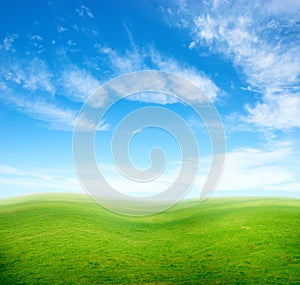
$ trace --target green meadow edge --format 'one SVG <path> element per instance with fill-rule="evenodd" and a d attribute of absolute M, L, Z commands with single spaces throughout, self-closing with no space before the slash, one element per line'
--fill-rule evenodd
<path fill-rule="evenodd" d="M 13 284 L 300 284 L 300 199 L 284 198 L 255 197 L 233 198 L 211 198 L 204 202 L 192 200 L 182 202 L 165 212 L 145 217 L 134 217 L 118 215 L 102 208 L 87 196 L 76 194 L 43 194 L 0 200 L 0 285 Z"/>

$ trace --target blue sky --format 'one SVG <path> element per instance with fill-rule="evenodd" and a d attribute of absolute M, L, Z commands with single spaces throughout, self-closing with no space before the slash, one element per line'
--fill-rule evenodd
<path fill-rule="evenodd" d="M 226 163 L 222 179 L 213 195 L 280 195 L 300 197 L 300 189 L 300 2 L 295 0 L 285 1 L 145 1 L 1 1 L 0 9 L 0 198 L 39 192 L 83 192 L 75 174 L 72 156 L 72 131 L 77 114 L 88 96 L 102 84 L 109 80 L 126 73 L 151 69 L 175 73 L 191 81 L 200 88 L 216 107 L 222 119 L 226 135 Z M 134 163 L 140 167 L 148 167 L 148 153 L 153 143 L 158 143 L 164 149 L 169 160 L 169 168 L 155 185 L 142 186 L 145 192 L 162 189 L 176 177 L 177 169 L 172 162 L 177 161 L 179 156 L 175 140 L 158 130 L 146 129 L 134 137 L 130 151 Z M 114 127 L 123 115 L 139 107 L 152 105 L 142 98 L 121 102 L 106 115 L 105 123 L 97 134 L 97 148 L 96 153 L 109 181 L 127 193 L 138 193 L 141 187 L 114 175 L 111 157 L 106 152 Z M 183 105 L 173 104 L 161 95 L 154 104 L 176 110 L 191 126 L 199 141 L 202 160 L 198 179 L 191 192 L 191 196 L 198 196 L 209 162 L 208 140 L 204 128 Z"/>

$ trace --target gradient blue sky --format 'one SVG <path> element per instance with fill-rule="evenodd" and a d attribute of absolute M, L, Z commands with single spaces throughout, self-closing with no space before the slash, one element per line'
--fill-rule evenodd
<path fill-rule="evenodd" d="M 0 8 L 0 198 L 38 192 L 82 192 L 74 170 L 72 156 L 72 131 L 75 119 L 84 101 L 99 86 L 111 78 L 130 72 L 152 69 L 176 73 L 188 79 L 200 87 L 217 108 L 223 122 L 227 141 L 226 165 L 222 179 L 214 195 L 280 195 L 300 197 L 300 2 L 296 0 L 282 1 L 183 1 L 136 1 L 37 1 L 1 1 Z M 175 141 L 158 131 L 148 129 L 137 135 L 132 144 L 132 160 L 144 168 L 151 143 L 160 140 L 159 145 L 173 151 L 167 154 L 173 160 L 178 160 Z M 162 96 L 159 100 L 160 105 L 176 109 L 191 125 L 203 147 L 203 169 L 191 195 L 198 195 L 205 176 L 205 169 L 208 159 L 203 128 L 184 107 L 168 103 Z M 105 140 L 111 136 L 114 126 L 121 115 L 135 108 L 149 104 L 142 97 L 139 101 L 123 102 L 108 114 L 104 125 L 99 135 Z M 138 192 L 140 188 L 110 174 L 111 163 L 108 158 L 102 165 L 112 181 L 129 193 Z M 170 169 L 157 184 L 157 189 L 166 185 L 174 178 L 177 169 Z M 104 145 L 98 144 L 100 155 Z"/>

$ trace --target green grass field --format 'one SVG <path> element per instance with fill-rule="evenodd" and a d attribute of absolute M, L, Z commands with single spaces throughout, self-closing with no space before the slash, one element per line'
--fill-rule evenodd
<path fill-rule="evenodd" d="M 178 284 L 300 284 L 300 200 L 281 198 L 214 198 L 202 203 L 194 201 L 186 201 L 161 214 L 145 217 L 129 217 L 117 215 L 103 209 L 84 195 L 38 195 L 0 201 L 0 284 Z"/>

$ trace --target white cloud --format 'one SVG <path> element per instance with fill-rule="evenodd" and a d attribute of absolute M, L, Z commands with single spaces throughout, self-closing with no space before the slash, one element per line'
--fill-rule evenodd
<path fill-rule="evenodd" d="M 104 120 L 103 120 L 98 123 L 95 118 L 89 118 L 84 113 L 77 117 L 75 124 L 76 124 L 76 130 L 79 131 L 95 131 L 93 130 L 101 131 L 105 131 L 109 130 L 110 126 L 111 125 Z"/>
<path fill-rule="evenodd" d="M 65 90 L 63 95 L 75 101 L 84 102 L 88 97 L 90 95 L 100 86 L 100 82 L 91 74 L 87 70 L 81 69 L 76 66 L 71 66 L 65 70 L 62 75 L 62 83 Z"/>
<path fill-rule="evenodd" d="M 141 93 L 135 94 L 126 98 L 133 101 L 136 101 L 150 103 L 155 103 L 163 105 L 177 103 L 180 101 L 175 98 L 176 97 L 165 95 L 165 94 L 149 92 L 145 92 Z"/>
<path fill-rule="evenodd" d="M 197 44 L 193 41 L 191 42 L 190 43 L 188 47 L 190 48 L 188 49 L 193 49 L 196 45 Z"/>
<path fill-rule="evenodd" d="M 5 62 L 0 68 L 0 99 L 7 105 L 33 118 L 47 123 L 46 125 L 53 129 L 64 130 L 70 130 L 73 128 L 77 112 L 59 102 L 57 94 L 62 95 L 74 101 L 82 102 L 95 90 L 99 87 L 100 83 L 88 72 L 73 65 L 64 70 L 61 77 L 59 75 L 55 76 L 43 60 L 38 58 L 34 58 L 30 60 L 25 60 L 13 61 L 12 57 L 7 57 Z M 101 126 L 98 130 L 104 130 L 108 126 Z"/>
<path fill-rule="evenodd" d="M 165 58 L 156 51 L 152 50 L 151 55 L 151 59 L 154 64 L 158 67 L 158 70 L 167 72 L 174 73 L 187 79 L 196 85 L 211 102 L 217 100 L 217 97 L 221 95 L 220 89 L 216 86 L 212 80 L 207 77 L 204 73 L 197 70 L 197 69 L 190 66 L 181 64 L 174 59 L 170 58 Z M 190 97 L 187 91 L 185 96 Z"/>
<path fill-rule="evenodd" d="M 99 52 L 106 55 L 109 59 L 113 69 L 117 75 L 143 70 L 152 69 L 176 74 L 194 83 L 203 93 L 207 98 L 213 102 L 223 93 L 221 91 L 209 77 L 202 72 L 191 66 L 179 62 L 172 58 L 163 56 L 158 51 L 151 47 L 147 51 L 134 47 L 134 51 L 127 51 L 122 55 L 109 47 L 104 47 L 97 45 Z M 143 96 L 146 94 L 141 94 L 134 97 L 137 100 L 149 102 L 155 102 L 163 104 L 166 103 L 172 103 L 175 101 L 162 94 L 158 97 L 157 93 L 153 98 L 148 96 Z M 197 101 L 197 95 L 200 102 L 204 98 L 198 94 L 190 94 L 188 90 L 186 90 L 180 95 L 185 94 L 186 98 Z M 145 63 L 148 62 L 148 65 Z"/>
<path fill-rule="evenodd" d="M 76 13 L 77 12 L 79 16 L 84 17 L 86 16 L 90 18 L 94 18 L 94 15 L 92 11 L 87 7 L 83 5 L 81 5 L 80 8 L 76 9 Z"/>
<path fill-rule="evenodd" d="M 264 12 L 274 16 L 278 16 L 283 17 L 288 19 L 292 19 L 296 17 L 299 19 L 300 7 L 300 2 L 297 0 L 291 0 L 285 1 L 273 0 L 265 3 L 263 3 L 264 9 L 263 10 Z"/>
<path fill-rule="evenodd" d="M 0 46 L 0 50 L 3 49 L 6 51 L 11 51 L 12 49 L 12 47 L 13 43 L 18 36 L 15 34 L 10 35 L 6 36 L 3 40 L 3 42 Z"/>
<path fill-rule="evenodd" d="M 36 192 L 83 192 L 81 187 L 73 172 L 62 169 L 57 169 L 53 170 L 49 169 L 22 169 L 13 167 L 9 165 L 0 165 L 0 181 L 1 189 L 5 189 L 5 191 L 0 191 L 0 198 L 12 196 L 30 194 Z"/>
<path fill-rule="evenodd" d="M 299 152 L 297 148 L 299 145 L 297 141 L 291 142 L 281 142 L 274 143 L 274 141 L 260 147 L 244 147 L 236 148 L 230 151 L 226 152 L 225 165 L 220 181 L 213 194 L 214 196 L 235 195 L 248 195 L 252 196 L 263 195 L 275 196 L 280 195 L 295 197 L 300 197 L 300 166 Z M 192 197 L 199 197 L 201 189 L 203 189 L 204 184 L 211 162 L 208 156 L 200 158 L 200 169 L 198 178 L 189 196 Z"/>
<path fill-rule="evenodd" d="M 49 70 L 46 64 L 41 60 L 37 58 L 27 61 L 11 62 L 8 60 L 5 64 L 1 66 L 0 78 L 10 84 L 12 83 L 18 85 L 22 88 L 31 91 L 45 91 L 51 93 L 55 91 L 54 85 L 52 83 L 52 79 L 53 75 Z"/>
<path fill-rule="evenodd" d="M 132 34 L 128 28 L 124 23 L 124 27 L 128 35 L 128 38 L 131 45 L 132 49 L 121 53 L 107 46 L 103 46 L 98 44 L 94 45 L 102 55 L 106 55 L 111 65 L 113 72 L 117 75 L 144 70 L 154 69 L 157 70 L 176 74 L 194 83 L 204 94 L 212 102 L 216 100 L 223 93 L 207 75 L 193 67 L 181 62 L 177 61 L 171 57 L 167 57 L 158 52 L 155 48 L 150 47 L 139 48 L 135 43 Z M 163 104 L 172 103 L 177 101 L 163 94 L 153 96 L 143 94 L 134 95 L 134 100 L 138 100 L 146 102 L 154 102 Z M 189 90 L 185 90 L 181 95 L 187 96 L 186 98 L 197 101 L 197 95 L 199 101 L 203 100 L 203 96 L 198 94 L 190 94 Z"/>
<path fill-rule="evenodd" d="M 204 16 L 206 17 L 197 17 L 194 22 L 196 27 L 197 27 L 197 33 L 199 37 L 207 41 L 211 41 L 212 40 L 216 37 L 216 25 L 215 20 L 214 20 L 208 15 Z"/>
<path fill-rule="evenodd" d="M 29 99 L 25 97 L 20 94 L 15 94 L 10 93 L 9 96 L 0 94 L 0 98 L 5 100 L 5 104 L 11 105 L 18 110 L 36 119 L 46 122 L 50 127 L 50 128 L 62 130 L 69 130 L 73 127 L 77 112 L 69 109 L 60 107 L 53 103 L 48 102 L 42 99 Z"/>
<path fill-rule="evenodd" d="M 17 173 L 17 169 L 9 165 L 6 165 L 0 164 L 0 173 L 3 174 L 13 174 Z"/>
<path fill-rule="evenodd" d="M 299 1 L 280 1 L 276 0 L 267 2 L 261 1 L 239 1 L 235 2 L 221 1 L 215 1 L 211 3 L 205 1 L 196 4 L 187 10 L 181 2 L 177 6 L 181 16 L 188 20 L 189 25 L 182 25 L 182 28 L 188 28 L 192 37 L 190 48 L 205 45 L 209 47 L 212 52 L 220 52 L 233 61 L 234 65 L 243 72 L 249 85 L 263 94 L 262 102 L 258 102 L 256 106 L 247 109 L 250 116 L 245 120 L 261 126 L 268 125 L 277 129 L 283 129 L 295 127 L 299 127 L 292 102 L 298 106 L 299 102 L 296 98 L 299 93 L 295 94 L 294 87 L 299 86 L 300 68 L 299 30 L 300 10 Z M 174 25 L 178 27 L 177 19 L 173 19 Z M 271 123 L 274 118 L 274 114 L 278 115 L 275 122 Z"/>
<path fill-rule="evenodd" d="M 149 196 L 158 194 L 162 192 L 172 185 L 172 184 L 176 179 L 180 171 L 180 165 L 173 164 L 162 172 L 160 176 L 153 180 L 146 183 L 144 182 L 138 182 L 129 178 L 124 176 L 118 172 L 114 165 L 110 164 L 105 164 L 101 163 L 98 166 L 103 176 L 108 183 L 115 189 L 122 193 L 129 195 L 141 197 L 142 196 Z M 182 183 L 186 183 L 186 181 L 181 181 Z M 127 169 L 123 165 L 123 169 Z M 125 173 L 130 173 L 129 171 Z"/>
<path fill-rule="evenodd" d="M 119 75 L 120 74 L 122 74 L 141 70 L 146 68 L 146 65 L 144 63 L 144 55 L 143 51 L 138 51 L 137 49 L 133 51 L 128 50 L 123 53 L 121 53 L 107 46 L 102 46 L 97 44 L 95 46 L 101 54 L 103 54 L 107 56 L 111 65 L 112 70 Z"/>
<path fill-rule="evenodd" d="M 6 62 L 0 68 L 0 99 L 7 105 L 33 118 L 47 123 L 50 128 L 64 130 L 69 130 L 73 127 L 77 112 L 69 108 L 64 107 L 57 102 L 54 95 L 58 87 L 57 80 L 44 62 L 38 58 L 34 58 L 31 60 L 24 60 L 16 61 L 12 63 L 12 59 L 8 57 Z"/>
<path fill-rule="evenodd" d="M 63 26 L 57 26 L 57 31 L 60 33 L 68 31 L 67 30 L 67 28 Z"/>
<path fill-rule="evenodd" d="M 224 171 L 219 184 L 215 190 L 215 194 L 220 195 L 226 195 L 227 192 L 239 194 L 247 193 L 254 196 L 260 193 L 266 195 L 273 195 L 284 194 L 288 196 L 300 196 L 300 164 L 299 153 L 295 150 L 296 145 L 289 142 L 283 142 L 271 145 L 266 145 L 260 148 L 238 148 L 227 152 Z M 133 195 L 152 195 L 160 192 L 168 188 L 176 179 L 180 171 L 180 163 L 176 162 L 169 165 L 160 177 L 149 183 L 137 183 L 119 174 L 113 165 L 107 164 L 101 164 L 99 167 L 106 180 L 113 186 L 121 192 Z M 209 170 L 211 162 L 211 157 L 202 157 L 200 160 L 200 168 L 198 174 L 198 179 L 196 180 L 189 197 L 199 197 Z M 183 183 L 190 184 L 190 178 L 181 182 Z"/>
<path fill-rule="evenodd" d="M 238 194 L 248 190 L 248 194 L 267 193 L 275 196 L 278 192 L 296 196 L 300 194 L 300 182 L 299 169 L 300 161 L 294 158 L 299 157 L 295 150 L 294 145 L 290 143 L 279 143 L 279 144 L 262 148 L 241 148 L 233 150 L 227 153 L 226 162 L 226 166 L 220 183 L 217 188 L 215 193 L 220 195 L 229 191 L 234 191 Z M 10 165 L 0 165 L 0 185 L 4 185 L 5 193 L 0 191 L 0 198 L 12 195 L 28 194 L 36 191 L 61 192 L 83 192 L 77 179 L 75 178 L 74 173 L 65 169 L 22 169 L 14 167 Z M 158 179 L 149 183 L 137 183 L 119 174 L 113 165 L 101 163 L 99 166 L 104 177 L 110 184 L 121 192 L 131 195 L 142 196 L 153 195 L 165 190 L 175 181 L 180 169 L 180 163 L 174 162 L 166 170 Z M 201 170 L 199 173 L 199 178 L 193 188 L 192 197 L 198 197 L 205 178 L 206 167 L 210 165 L 210 159 L 201 158 Z M 290 165 L 292 160 L 295 165 Z M 190 183 L 189 180 L 182 183 Z"/>
<path fill-rule="evenodd" d="M 217 16 L 200 16 L 194 21 L 195 39 L 201 42 L 206 42 L 233 59 L 236 65 L 242 68 L 247 77 L 249 83 L 255 86 L 260 86 L 262 90 L 266 88 L 273 88 L 277 86 L 283 87 L 288 84 L 294 84 L 300 72 L 300 67 L 297 63 L 300 59 L 300 53 L 297 46 L 289 46 L 289 43 L 275 41 L 263 34 L 268 31 L 260 31 L 261 20 L 257 23 L 255 16 L 250 14 L 245 16 L 241 15 L 227 14 L 227 12 Z"/>
<path fill-rule="evenodd" d="M 295 127 L 300 127 L 300 93 L 290 94 L 289 93 L 285 94 L 273 95 L 272 93 L 268 96 L 266 95 L 263 102 L 258 103 L 252 107 L 248 105 L 246 108 L 249 114 L 245 119 L 246 123 L 247 122 L 253 123 L 260 126 L 275 129 L 289 129 Z"/>
<path fill-rule="evenodd" d="M 234 150 L 226 154 L 226 160 L 224 172 L 219 186 L 217 191 L 241 191 L 245 190 L 254 191 L 271 191 L 271 193 L 276 194 L 276 191 L 291 192 L 298 192 L 300 195 L 300 188 L 296 189 L 295 185 L 300 185 L 299 169 L 295 168 L 293 164 L 292 168 L 290 162 L 297 155 L 293 149 L 293 145 L 281 143 L 272 147 L 273 148 L 268 147 L 264 149 L 250 148 L 243 148 Z M 299 161 L 294 161 L 295 165 L 299 165 Z M 288 187 L 293 185 L 293 187 Z"/>
<path fill-rule="evenodd" d="M 34 35 L 30 38 L 33 40 L 35 40 L 40 41 L 44 39 L 40 36 L 41 35 L 36 34 L 37 35 Z"/>

